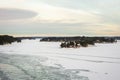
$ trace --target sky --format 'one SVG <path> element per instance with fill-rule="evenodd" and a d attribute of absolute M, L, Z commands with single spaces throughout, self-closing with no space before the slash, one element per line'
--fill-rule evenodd
<path fill-rule="evenodd" d="M 0 0 L 0 34 L 6 34 L 19 36 L 22 35 L 30 35 L 49 36 L 95 36 L 120 36 L 120 0 Z"/>

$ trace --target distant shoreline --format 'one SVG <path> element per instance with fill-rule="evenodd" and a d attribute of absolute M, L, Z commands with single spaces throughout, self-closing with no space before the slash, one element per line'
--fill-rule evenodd
<path fill-rule="evenodd" d="M 28 35 L 30 36 L 24 35 L 20 36 L 10 35 L 8 33 L 8 36 L 12 36 L 16 38 L 25 39 L 30 39 L 43 38 L 66 38 L 64 37 L 70 38 L 79 37 L 83 37 L 83 35 L 79 35 L 80 36 L 76 35 L 62 35 L 58 36 L 52 35 L 54 36 L 50 35 L 43 36 L 42 34 L 42 36 L 38 35 Z M 97 36 L 93 35 L 95 36 L 90 36 L 84 35 L 86 37 L 101 37 L 114 38 L 118 40 L 120 40 L 120 36 Z M 7 35 L 5 34 L 0 34 L 0 36 L 3 35 Z"/>
<path fill-rule="evenodd" d="M 0 34 L 1 35 L 9 35 L 15 37 L 80 37 L 84 36 L 89 37 L 120 37 L 120 35 L 64 35 L 50 34 L 29 34 L 31 35 L 27 34 L 29 35 L 23 34 L 24 35 L 14 34 Z"/>

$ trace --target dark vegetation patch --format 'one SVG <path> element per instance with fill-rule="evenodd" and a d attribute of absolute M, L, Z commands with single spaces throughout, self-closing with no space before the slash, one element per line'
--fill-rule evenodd
<path fill-rule="evenodd" d="M 21 39 L 16 38 L 12 36 L 4 35 L 0 35 L 0 45 L 8 44 L 12 44 L 11 43 L 16 41 L 18 42 L 21 42 Z"/>
<path fill-rule="evenodd" d="M 61 42 L 60 47 L 63 48 L 72 48 L 83 47 L 87 47 L 89 45 L 95 45 L 95 43 L 112 43 L 117 42 L 116 38 L 112 37 L 88 37 L 82 36 L 84 37 L 52 37 L 42 38 L 40 41 L 56 42 Z"/>

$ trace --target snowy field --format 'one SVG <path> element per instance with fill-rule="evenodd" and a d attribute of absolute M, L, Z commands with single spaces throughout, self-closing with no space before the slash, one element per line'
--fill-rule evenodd
<path fill-rule="evenodd" d="M 24 40 L 20 43 L 13 43 L 10 45 L 6 45 L 0 46 L 0 80 L 120 80 L 120 41 L 119 41 L 116 43 L 110 44 L 112 43 L 96 44 L 94 45 L 96 46 L 91 46 L 84 48 L 83 47 L 77 48 L 61 48 L 59 47 L 60 43 L 58 42 L 39 42 L 39 40 Z"/>

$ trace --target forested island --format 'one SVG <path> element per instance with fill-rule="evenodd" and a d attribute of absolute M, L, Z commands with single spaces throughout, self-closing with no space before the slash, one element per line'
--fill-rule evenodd
<path fill-rule="evenodd" d="M 83 47 L 87 47 L 89 45 L 95 45 L 95 43 L 112 43 L 117 42 L 117 39 L 114 37 L 87 37 L 83 36 L 81 37 L 52 37 L 42 38 L 40 41 L 56 42 L 61 42 L 60 47 L 63 48 L 72 48 Z"/>
<path fill-rule="evenodd" d="M 14 36 L 4 35 L 0 35 L 0 45 L 9 44 L 11 44 L 13 42 L 21 42 L 21 39 L 13 37 Z"/>
<path fill-rule="evenodd" d="M 40 42 L 44 41 L 45 42 L 61 42 L 60 47 L 63 48 L 75 48 L 82 47 L 86 47 L 90 45 L 95 45 L 95 43 L 112 43 L 117 42 L 118 39 L 120 39 L 120 37 L 88 37 L 84 36 L 70 37 L 15 37 L 7 35 L 0 35 L 0 45 L 9 44 L 11 44 L 13 42 L 21 42 L 21 40 L 26 39 L 40 39 Z"/>

